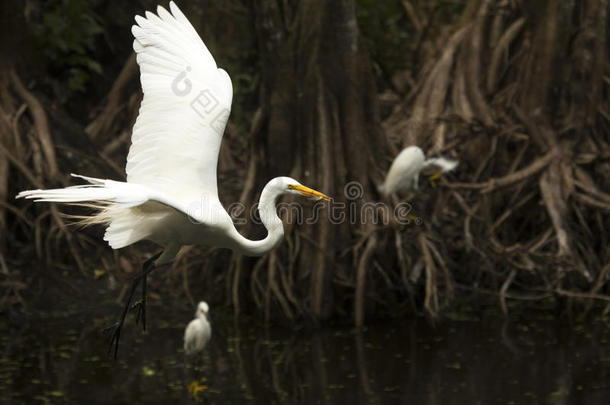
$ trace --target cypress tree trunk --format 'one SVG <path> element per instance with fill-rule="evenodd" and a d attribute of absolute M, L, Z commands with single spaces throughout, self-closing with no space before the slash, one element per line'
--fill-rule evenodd
<path fill-rule="evenodd" d="M 270 177 L 288 175 L 333 197 L 336 202 L 345 202 L 344 185 L 352 180 L 358 182 L 364 190 L 373 188 L 372 174 L 378 172 L 376 163 L 383 154 L 385 146 L 378 141 L 374 80 L 367 55 L 360 41 L 353 0 L 289 2 L 274 0 L 258 0 L 253 3 L 258 45 L 262 63 L 262 83 L 261 98 L 263 125 L 260 135 L 254 140 L 258 170 L 255 177 L 256 187 L 246 186 L 246 190 L 259 190 Z M 351 246 L 355 238 L 367 228 L 358 217 L 352 227 L 344 221 L 338 225 L 330 223 L 325 210 L 321 210 L 317 223 L 288 227 L 287 242 L 267 257 L 256 261 L 250 280 L 254 297 L 269 316 L 271 303 L 278 303 L 288 318 L 305 313 L 317 319 L 328 317 L 338 308 L 354 301 L 336 302 L 335 289 L 334 283 L 339 277 L 355 288 L 358 276 L 350 265 L 358 256 L 340 254 Z M 234 301 L 236 300 L 240 272 L 233 273 Z M 250 193 L 246 200 L 256 201 L 258 197 Z M 313 211 L 306 207 L 305 217 Z M 365 280 L 362 273 L 360 283 Z"/>

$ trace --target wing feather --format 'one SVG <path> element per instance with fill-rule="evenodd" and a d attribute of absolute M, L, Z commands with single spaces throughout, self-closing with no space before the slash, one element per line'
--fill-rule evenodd
<path fill-rule="evenodd" d="M 180 199 L 189 199 L 213 196 L 217 198 L 216 168 L 221 141 L 231 107 L 232 95 L 231 79 L 225 71 L 218 68 L 213 57 L 189 21 L 174 3 L 170 1 L 170 12 L 159 5 L 156 14 L 147 11 L 144 17 L 136 15 L 132 32 L 135 39 L 133 45 L 141 72 L 140 78 L 144 95 L 132 135 L 132 142 L 126 164 L 127 182 L 145 185 Z"/>

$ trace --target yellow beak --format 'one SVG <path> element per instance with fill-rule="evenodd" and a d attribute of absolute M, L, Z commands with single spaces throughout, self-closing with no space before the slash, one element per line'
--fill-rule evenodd
<path fill-rule="evenodd" d="M 310 197 L 323 200 L 325 201 L 329 201 L 330 199 L 329 197 L 322 193 L 302 185 L 288 185 L 289 189 L 295 190 L 307 197 Z"/>

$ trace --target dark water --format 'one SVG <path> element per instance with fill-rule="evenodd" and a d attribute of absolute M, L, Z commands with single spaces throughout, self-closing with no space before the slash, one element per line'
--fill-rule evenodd
<path fill-rule="evenodd" d="M 152 306 L 149 310 L 150 330 L 144 333 L 131 322 L 126 325 L 117 362 L 105 356 L 106 340 L 99 330 L 111 320 L 102 313 L 114 314 L 117 308 L 96 310 L 97 317 L 87 310 L 70 313 L 44 313 L 21 319 L 2 319 L 2 357 L 0 361 L 0 402 L 20 404 L 72 403 L 76 404 L 195 403 L 222 404 L 507 404 L 515 403 L 588 404 L 610 403 L 610 324 L 604 318 L 583 323 L 552 320 L 546 315 L 508 321 L 496 316 L 483 321 L 474 317 L 443 322 L 433 326 L 423 320 L 404 320 L 372 325 L 362 332 L 344 328 L 297 332 L 263 327 L 248 319 L 233 320 L 230 316 L 212 312 L 214 323 L 213 339 L 205 352 L 194 360 L 186 361 L 181 349 L 183 329 L 194 311 L 169 312 L 165 308 Z M 186 388 L 195 381 L 201 390 L 195 396 Z"/>

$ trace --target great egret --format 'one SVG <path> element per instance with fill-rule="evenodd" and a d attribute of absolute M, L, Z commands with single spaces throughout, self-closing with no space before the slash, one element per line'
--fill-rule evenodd
<path fill-rule="evenodd" d="M 211 337 L 212 330 L 208 315 L 209 309 L 208 304 L 204 301 L 200 301 L 195 314 L 195 318 L 186 326 L 184 337 L 184 350 L 187 355 L 191 355 L 199 353 L 208 343 Z"/>
<path fill-rule="evenodd" d="M 394 160 L 386 176 L 384 183 L 378 187 L 379 192 L 386 196 L 399 191 L 407 191 L 418 188 L 419 172 L 429 172 L 434 173 L 432 178 L 438 178 L 441 173 L 453 170 L 458 165 L 458 161 L 442 157 L 426 159 L 421 148 L 414 146 L 409 146 L 401 151 Z"/>
<path fill-rule="evenodd" d="M 118 249 L 145 239 L 150 240 L 163 247 L 163 251 L 145 262 L 141 275 L 134 280 L 119 322 L 115 324 L 110 346 L 114 345 L 116 358 L 121 329 L 137 284 L 142 281 L 142 300 L 134 305 L 138 307 L 138 318 L 146 329 L 146 276 L 157 266 L 172 261 L 182 245 L 201 244 L 232 249 L 244 254 L 254 256 L 262 255 L 276 247 L 283 237 L 283 224 L 276 211 L 275 201 L 282 194 L 294 194 L 325 200 L 330 198 L 288 177 L 278 177 L 269 181 L 262 190 L 258 207 L 261 220 L 267 230 L 267 236 L 261 240 L 248 240 L 239 233 L 218 198 L 216 171 L 221 140 L 230 111 L 233 91 L 230 76 L 222 69 L 218 68 L 213 57 L 191 24 L 174 2 L 169 3 L 170 12 L 158 5 L 157 14 L 146 12 L 145 17 L 136 16 L 132 32 L 135 38 L 133 45 L 141 72 L 140 78 L 144 95 L 133 131 L 126 167 L 126 182 L 75 175 L 90 183 L 60 189 L 23 191 L 16 196 L 41 201 L 93 206 L 99 210 L 83 221 L 87 224 L 107 224 L 104 238 L 112 248 Z"/>

